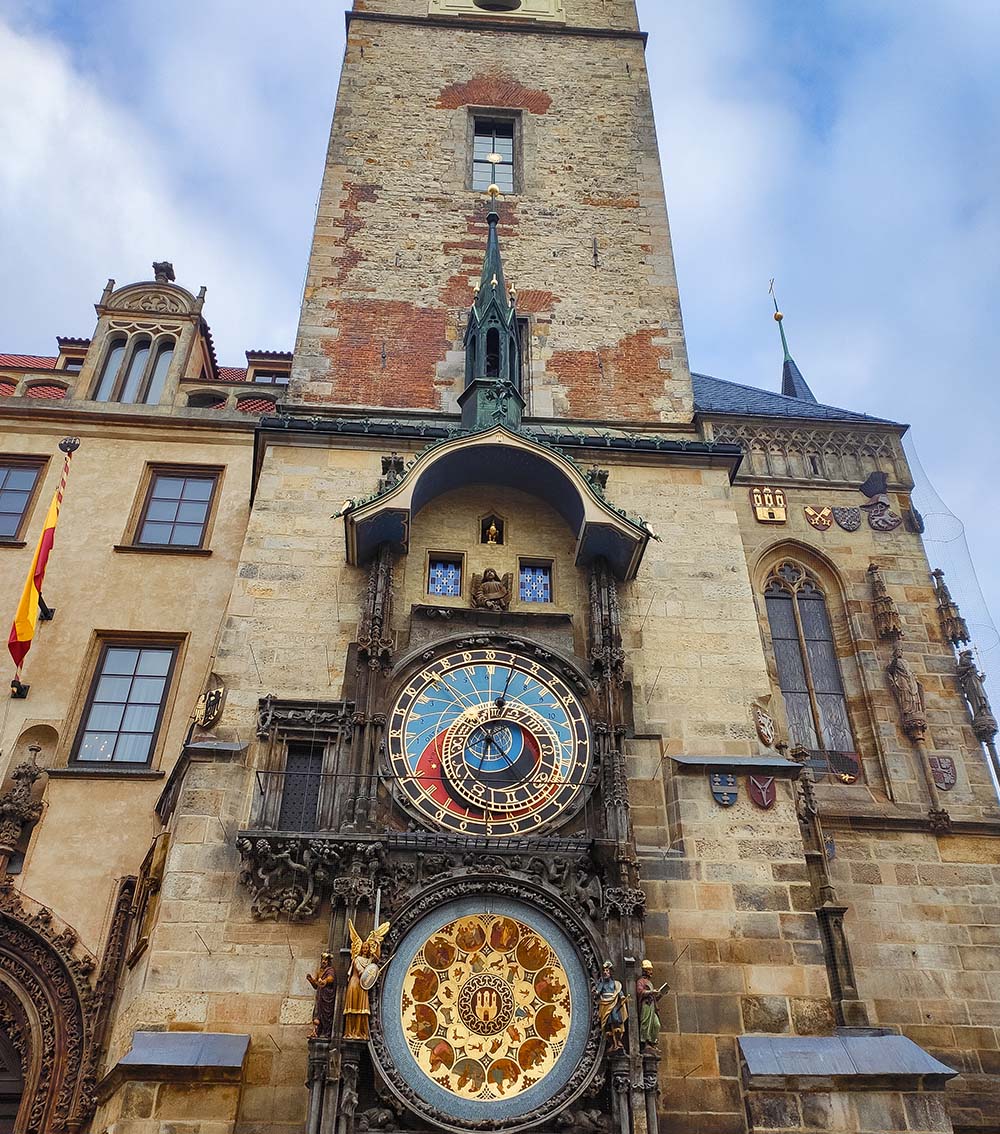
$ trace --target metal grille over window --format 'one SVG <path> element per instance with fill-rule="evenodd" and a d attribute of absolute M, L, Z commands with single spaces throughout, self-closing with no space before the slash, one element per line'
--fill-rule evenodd
<path fill-rule="evenodd" d="M 485 192 L 491 184 L 496 184 L 502 193 L 509 194 L 514 193 L 514 121 L 500 121 L 476 118 L 475 125 L 473 164 L 473 189 Z"/>
<path fill-rule="evenodd" d="M 458 597 L 461 593 L 461 562 L 454 560 L 432 559 L 430 563 L 428 593 L 432 595 Z"/>
<path fill-rule="evenodd" d="M 0 538 L 12 539 L 16 537 L 19 530 L 38 475 L 38 468 L 13 465 L 0 465 Z"/>
<path fill-rule="evenodd" d="M 278 830 L 308 832 L 316 830 L 317 808 L 320 790 L 323 761 L 323 748 L 305 744 L 290 744 L 288 748 L 282 791 L 278 826 Z"/>
<path fill-rule="evenodd" d="M 552 602 L 551 567 L 547 565 L 522 565 L 519 574 L 519 597 L 522 602 L 533 603 L 548 603 Z"/>
<path fill-rule="evenodd" d="M 793 744 L 829 755 L 830 770 L 838 772 L 835 754 L 853 754 L 855 748 L 826 600 L 817 582 L 796 564 L 784 563 L 772 574 L 765 592 L 766 607 L 779 678 Z M 858 762 L 852 756 L 851 767 Z"/>
<path fill-rule="evenodd" d="M 197 477 L 161 474 L 154 474 L 138 541 L 141 545 L 201 547 L 215 482 L 215 477 Z"/>
<path fill-rule="evenodd" d="M 104 653 L 95 687 L 92 692 L 76 757 L 77 761 L 148 763 L 158 729 L 174 654 L 171 648 L 108 646 Z"/>

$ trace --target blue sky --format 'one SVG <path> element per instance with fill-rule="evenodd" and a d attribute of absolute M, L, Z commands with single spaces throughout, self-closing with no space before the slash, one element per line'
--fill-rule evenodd
<path fill-rule="evenodd" d="M 1000 422 L 997 363 L 1000 340 L 1000 6 L 993 0 L 640 0 L 640 17 L 650 36 L 648 55 L 692 367 L 749 384 L 776 387 L 781 357 L 766 285 L 775 276 L 793 353 L 819 399 L 910 423 L 923 464 L 942 499 L 963 519 L 988 605 L 1000 613 L 1000 539 L 992 488 Z M 291 347 L 343 43 L 343 2 L 286 0 L 280 5 L 222 0 L 177 0 L 168 7 L 122 0 L 0 0 L 0 254 L 0 350 L 49 353 L 56 334 L 89 335 L 104 279 L 147 279 L 152 259 L 173 259 L 181 283 L 209 288 L 206 309 L 223 362 L 238 364 L 246 347 Z M 932 548 L 944 565 L 961 575 L 959 542 Z M 983 662 L 1000 673 L 1000 645 L 983 630 Z M 976 606 L 969 580 L 958 581 L 964 602 Z"/>

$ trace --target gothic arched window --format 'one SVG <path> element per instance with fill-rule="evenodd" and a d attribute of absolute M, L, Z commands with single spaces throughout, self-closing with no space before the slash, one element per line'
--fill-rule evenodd
<path fill-rule="evenodd" d="M 765 589 L 765 599 L 779 682 L 785 704 L 792 744 L 827 753 L 855 752 L 855 748 L 825 595 L 816 578 L 795 562 L 783 562 L 770 574 Z"/>

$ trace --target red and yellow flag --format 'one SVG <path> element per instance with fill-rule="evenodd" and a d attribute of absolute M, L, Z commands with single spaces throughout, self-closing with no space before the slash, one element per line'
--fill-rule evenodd
<path fill-rule="evenodd" d="M 51 501 L 11 629 L 8 642 L 8 649 L 15 663 L 18 677 L 34 637 L 39 616 L 41 592 L 48 559 L 54 542 L 54 537 L 67 480 L 72 454 L 78 446 L 76 439 L 65 439 L 59 446 L 66 455 L 59 485 Z"/>

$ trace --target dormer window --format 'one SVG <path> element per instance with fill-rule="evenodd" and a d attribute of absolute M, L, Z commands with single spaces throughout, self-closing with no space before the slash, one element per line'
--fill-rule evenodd
<path fill-rule="evenodd" d="M 138 333 L 130 336 L 118 335 L 110 339 L 93 397 L 98 401 L 112 401 L 126 403 L 158 404 L 162 395 L 168 370 L 173 357 L 175 342 L 171 336 L 160 336 L 154 341 L 149 334 Z"/>
<path fill-rule="evenodd" d="M 289 372 L 285 371 L 267 370 L 255 370 L 252 371 L 250 379 L 254 384 L 258 384 L 280 386 L 288 386 L 290 377 Z"/>
<path fill-rule="evenodd" d="M 80 355 L 78 356 L 66 356 L 63 361 L 62 370 L 72 373 L 79 373 L 83 366 L 86 356 Z"/>

